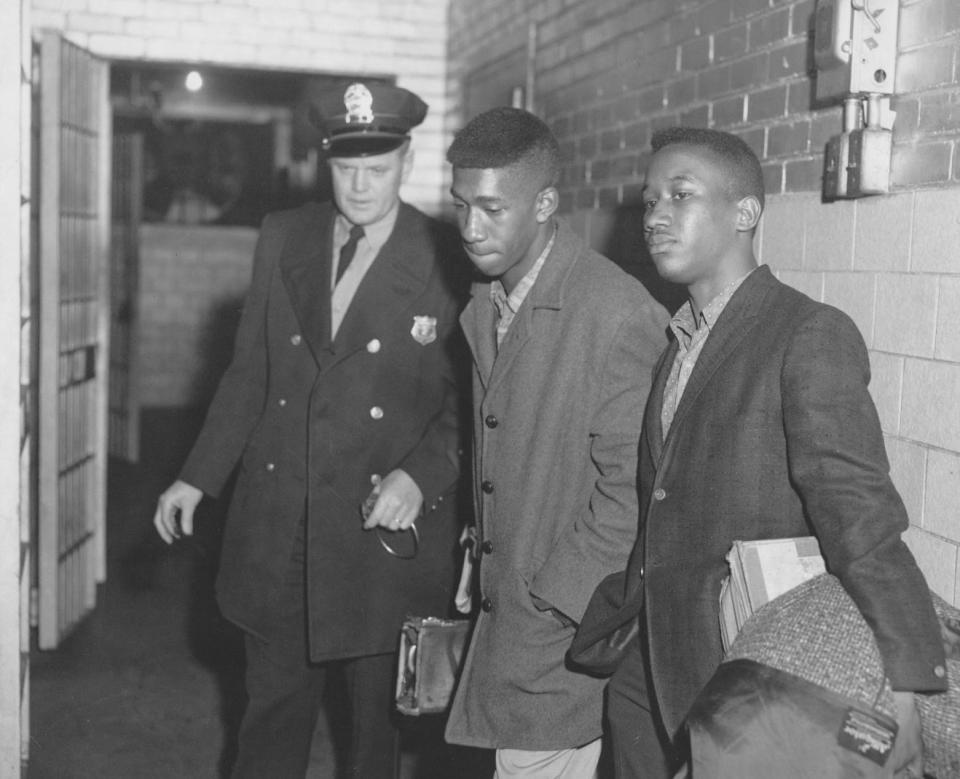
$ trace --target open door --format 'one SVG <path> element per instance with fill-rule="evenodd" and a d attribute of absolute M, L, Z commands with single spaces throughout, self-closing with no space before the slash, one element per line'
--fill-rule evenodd
<path fill-rule="evenodd" d="M 95 605 L 97 583 L 105 578 L 105 539 L 109 243 L 109 181 L 111 126 L 107 64 L 53 32 L 44 33 L 39 47 L 39 203 L 37 249 L 38 284 L 37 423 L 38 459 L 37 533 L 38 635 L 40 649 L 52 649 Z"/>
<path fill-rule="evenodd" d="M 131 462 L 139 461 L 140 413 L 137 356 L 138 333 L 139 253 L 139 231 L 141 220 L 144 161 L 142 133 L 116 132 L 113 137 L 112 192 L 111 276 L 109 386 L 109 455 Z"/>

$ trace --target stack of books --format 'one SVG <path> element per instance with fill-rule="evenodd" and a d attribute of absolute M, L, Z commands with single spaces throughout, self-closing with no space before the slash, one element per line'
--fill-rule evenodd
<path fill-rule="evenodd" d="M 731 573 L 722 583 L 720 595 L 720 625 L 724 651 L 728 650 L 745 622 L 760 607 L 796 586 L 827 571 L 816 538 L 807 537 L 745 541 L 735 541 L 727 557 Z"/>

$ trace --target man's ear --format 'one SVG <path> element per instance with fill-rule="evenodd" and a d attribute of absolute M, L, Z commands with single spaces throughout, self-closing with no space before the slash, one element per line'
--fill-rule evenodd
<path fill-rule="evenodd" d="M 549 186 L 539 192 L 537 198 L 536 219 L 541 224 L 547 222 L 557 209 L 559 205 L 559 193 L 555 187 Z"/>
<path fill-rule="evenodd" d="M 759 221 L 762 211 L 762 207 L 757 197 L 753 195 L 749 195 L 740 199 L 737 204 L 737 212 L 736 227 L 738 232 L 746 232 L 753 231 L 756 227 Z"/>
<path fill-rule="evenodd" d="M 413 148 L 408 145 L 403 154 L 401 177 L 401 182 L 405 184 L 413 168 L 414 156 Z"/>

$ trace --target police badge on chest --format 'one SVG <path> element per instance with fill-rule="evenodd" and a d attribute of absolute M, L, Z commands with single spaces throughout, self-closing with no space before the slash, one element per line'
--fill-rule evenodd
<path fill-rule="evenodd" d="M 428 316 L 415 316 L 413 317 L 414 323 L 411 332 L 411 336 L 421 345 L 425 346 L 435 341 L 437 337 L 437 321 L 436 317 Z"/>

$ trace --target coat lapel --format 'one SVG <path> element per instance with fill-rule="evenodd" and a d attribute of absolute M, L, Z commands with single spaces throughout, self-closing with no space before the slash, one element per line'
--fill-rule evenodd
<path fill-rule="evenodd" d="M 534 284 L 516 315 L 499 349 L 490 374 L 489 390 L 493 389 L 507 377 L 527 343 L 535 333 L 534 328 L 544 328 L 544 323 L 535 321 L 544 311 L 559 310 L 563 307 L 567 281 L 575 265 L 579 252 L 579 241 L 565 221 L 558 220 L 556 239 L 549 255 L 546 259 Z"/>
<path fill-rule="evenodd" d="M 760 266 L 748 277 L 726 305 L 706 341 L 681 398 L 667 437 L 666 445 L 674 437 L 673 433 L 682 426 L 683 421 L 717 370 L 729 357 L 759 320 L 759 312 L 771 287 L 772 276 L 767 266 Z M 663 373 L 668 373 L 672 361 L 664 366 Z M 671 351 L 676 355 L 676 346 Z M 662 407 L 662 388 L 660 399 Z"/>
<path fill-rule="evenodd" d="M 290 236 L 284 246 L 279 261 L 281 276 L 304 336 L 315 358 L 319 361 L 321 353 L 329 347 L 330 333 L 330 261 L 332 246 L 333 209 L 327 205 L 314 205 L 315 217 L 305 222 L 303 228 Z"/>
<path fill-rule="evenodd" d="M 396 327 L 396 318 L 425 289 L 432 271 L 429 258 L 420 247 L 427 245 L 428 238 L 415 218 L 416 213 L 411 207 L 401 203 L 394 229 L 361 282 L 345 314 L 333 343 L 333 358 L 329 365 L 337 363 L 362 348 L 372 339 L 383 333 L 385 328 Z M 432 311 L 413 311 L 409 319 L 409 329 L 413 329 L 414 322 L 413 315 L 434 315 Z"/>
<path fill-rule="evenodd" d="M 662 454 L 664 441 L 661 415 L 665 388 L 670 371 L 679 347 L 674 338 L 661 355 L 654 373 L 654 378 L 650 392 L 650 399 L 646 406 L 646 410 L 644 422 L 645 436 L 653 462 L 658 463 Z"/>
<path fill-rule="evenodd" d="M 490 375 L 489 389 L 493 389 L 508 376 L 512 366 L 517 360 L 530 336 L 532 327 L 532 319 L 538 306 L 533 294 L 536 287 L 535 283 L 528 297 L 521 306 L 510 325 L 509 329 L 498 349 L 495 345 L 496 357 L 493 363 Z M 495 344 L 495 320 L 492 328 L 494 345 Z"/>
<path fill-rule="evenodd" d="M 472 353 L 480 383 L 485 391 L 488 387 L 493 366 L 497 353 L 494 330 L 496 321 L 495 309 L 489 297 L 489 283 L 473 284 L 472 297 L 460 316 L 461 328 Z"/>

